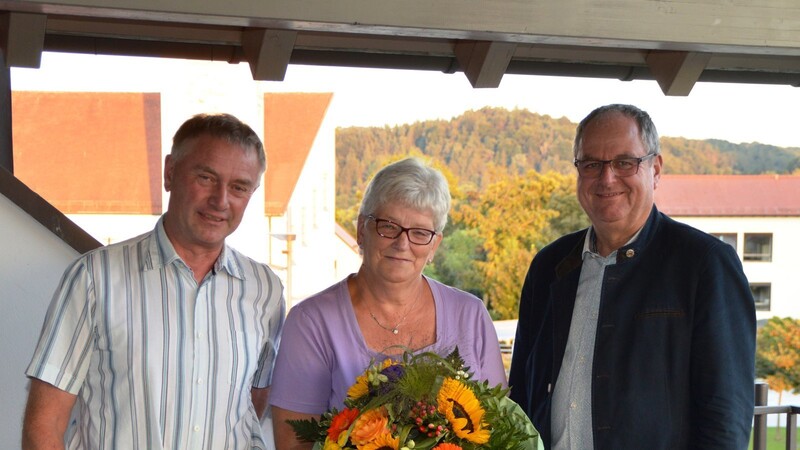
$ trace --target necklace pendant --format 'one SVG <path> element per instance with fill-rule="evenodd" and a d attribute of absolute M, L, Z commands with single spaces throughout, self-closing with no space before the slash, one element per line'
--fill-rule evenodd
<path fill-rule="evenodd" d="M 392 333 L 396 335 L 400 332 L 399 331 L 397 328 L 393 328 L 395 329 L 392 329 Z"/>

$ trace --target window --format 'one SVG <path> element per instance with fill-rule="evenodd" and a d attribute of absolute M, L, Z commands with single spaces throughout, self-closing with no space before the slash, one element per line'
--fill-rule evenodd
<path fill-rule="evenodd" d="M 743 259 L 746 261 L 771 261 L 772 237 L 772 233 L 746 233 L 744 236 L 744 252 Z"/>
<path fill-rule="evenodd" d="M 771 285 L 768 283 L 754 283 L 750 285 L 751 292 L 755 301 L 755 309 L 758 311 L 769 311 L 770 307 Z"/>
<path fill-rule="evenodd" d="M 737 233 L 709 233 L 714 237 L 730 245 L 737 251 Z"/>

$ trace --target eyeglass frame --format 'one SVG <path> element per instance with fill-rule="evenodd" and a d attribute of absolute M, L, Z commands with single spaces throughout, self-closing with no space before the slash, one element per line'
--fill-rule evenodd
<path fill-rule="evenodd" d="M 405 231 L 409 243 L 416 245 L 429 245 L 438 233 L 434 230 L 417 227 L 404 227 L 391 220 L 378 218 L 370 213 L 366 219 L 375 221 L 375 232 L 381 237 L 388 239 L 394 240 L 400 237 Z M 386 222 L 392 224 L 400 229 L 396 236 L 392 237 L 381 233 L 378 229 L 379 222 Z M 431 233 L 430 238 L 426 243 L 421 243 L 413 241 L 409 232 L 413 230 L 423 231 Z"/>
<path fill-rule="evenodd" d="M 586 178 L 598 178 L 602 175 L 604 166 L 608 164 L 612 173 L 618 177 L 629 177 L 638 174 L 638 171 L 642 162 L 659 154 L 658 153 L 652 152 L 640 157 L 633 157 L 621 158 L 606 160 L 596 160 L 588 159 L 580 160 L 576 158 L 574 159 L 573 164 L 576 168 L 580 176 Z M 601 163 L 600 169 L 596 176 L 588 176 L 581 173 L 581 168 L 579 165 L 583 163 Z M 636 166 L 635 170 L 630 174 L 624 175 L 617 174 L 614 164 L 618 162 L 630 162 L 632 165 L 635 161 Z"/>

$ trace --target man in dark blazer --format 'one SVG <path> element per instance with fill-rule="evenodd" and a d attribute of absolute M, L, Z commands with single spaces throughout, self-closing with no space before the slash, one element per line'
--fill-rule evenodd
<path fill-rule="evenodd" d="M 658 211 L 653 200 L 663 164 L 656 129 L 647 113 L 631 105 L 608 105 L 594 110 L 578 126 L 574 146 L 578 199 L 591 221 L 590 228 L 562 237 L 539 251 L 532 262 L 522 290 L 518 326 L 510 374 L 511 398 L 523 406 L 541 435 L 546 448 L 557 449 L 717 449 L 732 450 L 748 448 L 754 403 L 755 307 L 737 252 L 729 245 L 687 225 L 676 222 Z"/>

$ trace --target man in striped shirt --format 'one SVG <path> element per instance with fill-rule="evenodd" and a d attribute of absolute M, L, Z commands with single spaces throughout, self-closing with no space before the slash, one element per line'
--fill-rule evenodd
<path fill-rule="evenodd" d="M 31 383 L 23 430 L 23 448 L 120 449 L 267 449 L 258 419 L 265 409 L 285 308 L 280 279 L 265 265 L 251 260 L 225 244 L 225 239 L 238 227 L 244 211 L 265 170 L 267 161 L 262 143 L 250 127 L 228 114 L 201 115 L 188 119 L 175 134 L 171 153 L 165 158 L 164 187 L 170 194 L 168 209 L 151 233 L 89 252 L 68 267 L 52 299 L 35 353 L 27 370 Z"/>

